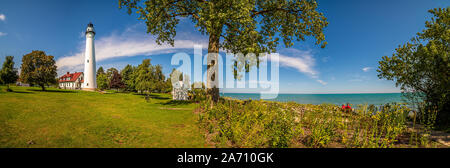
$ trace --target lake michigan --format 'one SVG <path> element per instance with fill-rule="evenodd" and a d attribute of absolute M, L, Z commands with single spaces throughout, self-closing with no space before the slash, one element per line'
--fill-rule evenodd
<path fill-rule="evenodd" d="M 289 102 L 293 101 L 302 104 L 325 104 L 323 103 L 340 105 L 342 104 L 349 103 L 354 105 L 359 104 L 369 104 L 380 105 L 388 103 L 392 103 L 394 102 L 401 103 L 405 102 L 404 98 L 401 93 L 362 93 L 358 94 L 278 94 L 277 98 L 273 99 L 266 99 L 269 101 Z M 234 98 L 239 99 L 247 99 L 260 100 L 260 94 L 248 93 L 221 93 L 222 96 Z"/>

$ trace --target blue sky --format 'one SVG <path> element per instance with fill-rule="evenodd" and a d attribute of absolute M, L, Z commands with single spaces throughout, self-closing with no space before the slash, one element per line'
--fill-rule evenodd
<path fill-rule="evenodd" d="M 432 17 L 427 11 L 432 8 L 449 6 L 450 2 L 443 0 L 338 0 L 319 0 L 319 9 L 328 18 L 329 24 L 324 33 L 328 44 L 325 49 L 315 46 L 313 38 L 303 42 L 296 42 L 293 47 L 289 48 L 279 45 L 278 50 L 284 61 L 280 60 L 280 93 L 375 93 L 400 92 L 392 81 L 379 80 L 376 71 L 378 63 L 382 56 L 391 55 L 397 46 L 406 42 L 418 32 L 424 29 L 424 23 Z M 197 32 L 192 23 L 187 19 L 183 19 L 178 26 L 175 47 L 155 45 L 153 36 L 146 34 L 146 27 L 135 15 L 129 16 L 124 9 L 119 11 L 117 1 L 100 0 L 96 1 L 83 0 L 79 1 L 45 0 L 36 1 L 30 0 L 1 0 L 0 5 L 0 64 L 9 55 L 15 56 L 16 67 L 20 66 L 22 56 L 34 50 L 42 50 L 51 55 L 55 56 L 60 74 L 66 71 L 83 71 L 83 66 L 77 62 L 82 62 L 85 38 L 83 34 L 87 24 L 92 21 L 96 30 L 96 45 L 97 67 L 101 66 L 105 68 L 114 67 L 121 69 L 127 64 L 138 65 L 144 58 L 151 58 L 153 64 L 161 64 L 164 68 L 164 73 L 168 74 L 174 66 L 170 65 L 171 57 L 175 52 L 182 51 L 192 55 L 194 44 L 202 44 L 206 47 L 208 37 Z"/>

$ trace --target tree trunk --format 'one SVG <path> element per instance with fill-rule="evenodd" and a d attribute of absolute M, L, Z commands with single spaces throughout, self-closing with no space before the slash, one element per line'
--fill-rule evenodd
<path fill-rule="evenodd" d="M 219 86 L 218 75 L 220 75 L 218 71 L 218 56 L 219 52 L 220 36 L 222 28 L 221 27 L 217 29 L 215 29 L 219 31 L 210 33 L 209 40 L 208 51 L 207 62 L 208 60 L 207 69 L 207 95 L 208 99 L 215 103 L 218 102 L 219 98 Z"/>
<path fill-rule="evenodd" d="M 42 91 L 45 91 L 45 85 L 43 84 L 40 85 L 42 89 Z"/>
<path fill-rule="evenodd" d="M 9 84 L 6 84 L 7 88 L 6 90 L 7 92 L 11 92 L 12 90 L 10 88 Z"/>

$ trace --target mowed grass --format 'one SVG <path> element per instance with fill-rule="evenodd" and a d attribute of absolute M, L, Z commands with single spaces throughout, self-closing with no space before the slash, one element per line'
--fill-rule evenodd
<path fill-rule="evenodd" d="M 152 99 L 147 102 L 143 96 L 130 93 L 109 93 L 103 94 L 96 92 L 77 91 L 48 88 L 48 91 L 42 91 L 36 87 L 11 87 L 15 92 L 5 92 L 5 86 L 0 86 L 0 147 L 32 147 L 95 147 L 192 147 L 207 147 L 203 133 L 196 124 L 197 116 L 192 112 L 199 105 L 190 103 L 174 102 L 168 94 L 152 94 Z"/>

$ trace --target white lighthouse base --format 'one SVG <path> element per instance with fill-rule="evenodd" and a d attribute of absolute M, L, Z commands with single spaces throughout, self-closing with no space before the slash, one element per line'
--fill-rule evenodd
<path fill-rule="evenodd" d="M 82 88 L 82 90 L 87 91 L 95 91 L 97 89 L 93 88 Z"/>

